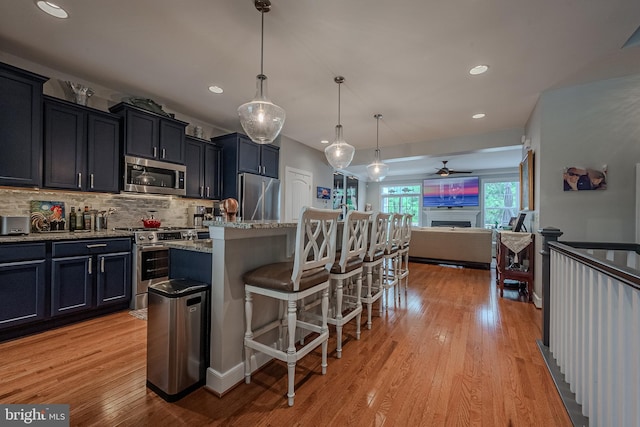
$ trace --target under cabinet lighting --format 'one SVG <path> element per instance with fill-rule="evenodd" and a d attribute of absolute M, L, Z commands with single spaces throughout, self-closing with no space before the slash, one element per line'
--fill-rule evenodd
<path fill-rule="evenodd" d="M 36 4 L 41 10 L 50 15 L 59 18 L 63 19 L 68 18 L 68 13 L 62 8 L 56 4 L 48 1 L 37 1 Z"/>

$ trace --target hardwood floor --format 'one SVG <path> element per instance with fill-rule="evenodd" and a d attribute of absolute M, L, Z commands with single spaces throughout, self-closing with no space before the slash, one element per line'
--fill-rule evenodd
<path fill-rule="evenodd" d="M 32 336 L 0 344 L 0 403 L 67 403 L 71 409 L 71 425 L 130 426 L 152 425 L 315 426 L 439 426 L 443 425 L 528 426 L 538 425 L 569 426 L 570 422 L 535 342 L 541 335 L 541 311 L 519 299 L 516 291 L 505 290 L 505 298 L 500 298 L 496 289 L 494 271 L 468 269 L 411 263 L 408 295 L 381 317 L 375 314 L 372 331 L 363 327 L 361 340 L 356 341 L 353 323 L 345 327 L 342 359 L 335 359 L 335 333 L 329 343 L 329 366 L 326 376 L 321 376 L 319 351 L 306 357 L 297 367 L 295 407 L 287 407 L 286 365 L 274 361 L 253 376 L 251 385 L 240 384 L 220 399 L 202 387 L 176 403 L 167 403 L 146 388 L 146 322 L 122 312 Z"/>

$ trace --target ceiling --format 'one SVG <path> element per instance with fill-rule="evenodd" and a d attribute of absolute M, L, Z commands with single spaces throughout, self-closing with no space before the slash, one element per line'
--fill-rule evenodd
<path fill-rule="evenodd" d="M 521 157 L 520 139 L 515 137 L 512 148 L 460 154 L 456 151 L 429 153 L 429 143 L 464 136 L 486 134 L 507 129 L 523 129 L 541 92 L 551 88 L 640 72 L 640 47 L 621 48 L 639 25 L 640 2 L 636 0 L 470 0 L 454 1 L 394 0 L 272 0 L 272 10 L 265 15 L 264 72 L 268 76 L 270 99 L 288 112 L 282 134 L 322 151 L 321 140 L 333 140 L 338 117 L 338 88 L 333 78 L 341 74 L 346 80 L 341 89 L 341 121 L 347 142 L 372 155 L 355 155 L 360 161 L 349 170 L 361 171 L 372 156 L 376 141 L 375 113 L 382 113 L 379 138 L 383 159 L 389 162 L 392 175 L 431 171 L 448 159 L 450 168 L 475 170 L 499 167 L 516 167 Z M 241 131 L 235 109 L 255 95 L 255 77 L 260 71 L 260 15 L 251 0 L 192 0 L 185 2 L 162 0 L 55 1 L 71 15 L 63 21 L 40 12 L 33 1 L 5 1 L 0 19 L 0 50 L 126 94 L 150 98 L 170 109 L 229 131 Z M 405 160 L 403 156 L 385 157 L 385 150 L 393 146 L 422 144 L 424 155 Z M 489 64 L 489 72 L 477 77 L 467 71 L 477 64 Z M 224 94 L 216 95 L 206 89 L 213 84 L 224 88 Z M 472 114 L 486 112 L 485 119 L 473 120 Z"/>

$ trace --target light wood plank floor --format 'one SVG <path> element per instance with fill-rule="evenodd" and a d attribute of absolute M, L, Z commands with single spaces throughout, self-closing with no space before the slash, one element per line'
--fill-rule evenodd
<path fill-rule="evenodd" d="M 254 375 L 251 385 L 241 383 L 221 399 L 202 388 L 175 403 L 167 403 L 146 388 L 146 322 L 122 312 L 32 336 L 0 344 L 0 403 L 65 403 L 71 406 L 71 425 L 128 426 L 154 425 L 313 426 L 439 426 L 443 425 L 524 426 L 567 426 L 571 424 L 535 343 L 541 336 L 541 311 L 517 298 L 517 291 L 505 291 L 505 298 L 499 298 L 492 271 L 418 264 L 412 263 L 408 296 L 381 317 L 376 314 L 372 330 L 363 329 L 361 340 L 355 341 L 355 326 L 346 326 L 342 359 L 335 359 L 335 333 L 329 344 L 330 353 L 327 375 L 321 376 L 319 351 L 308 356 L 297 367 L 295 407 L 288 408 L 286 397 L 286 365 L 274 361 Z"/>

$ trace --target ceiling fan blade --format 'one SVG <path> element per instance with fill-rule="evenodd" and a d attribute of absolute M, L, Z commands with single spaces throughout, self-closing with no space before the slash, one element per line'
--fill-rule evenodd
<path fill-rule="evenodd" d="M 449 174 L 469 174 L 473 172 L 471 171 L 461 171 L 453 170 L 449 170 Z"/>

